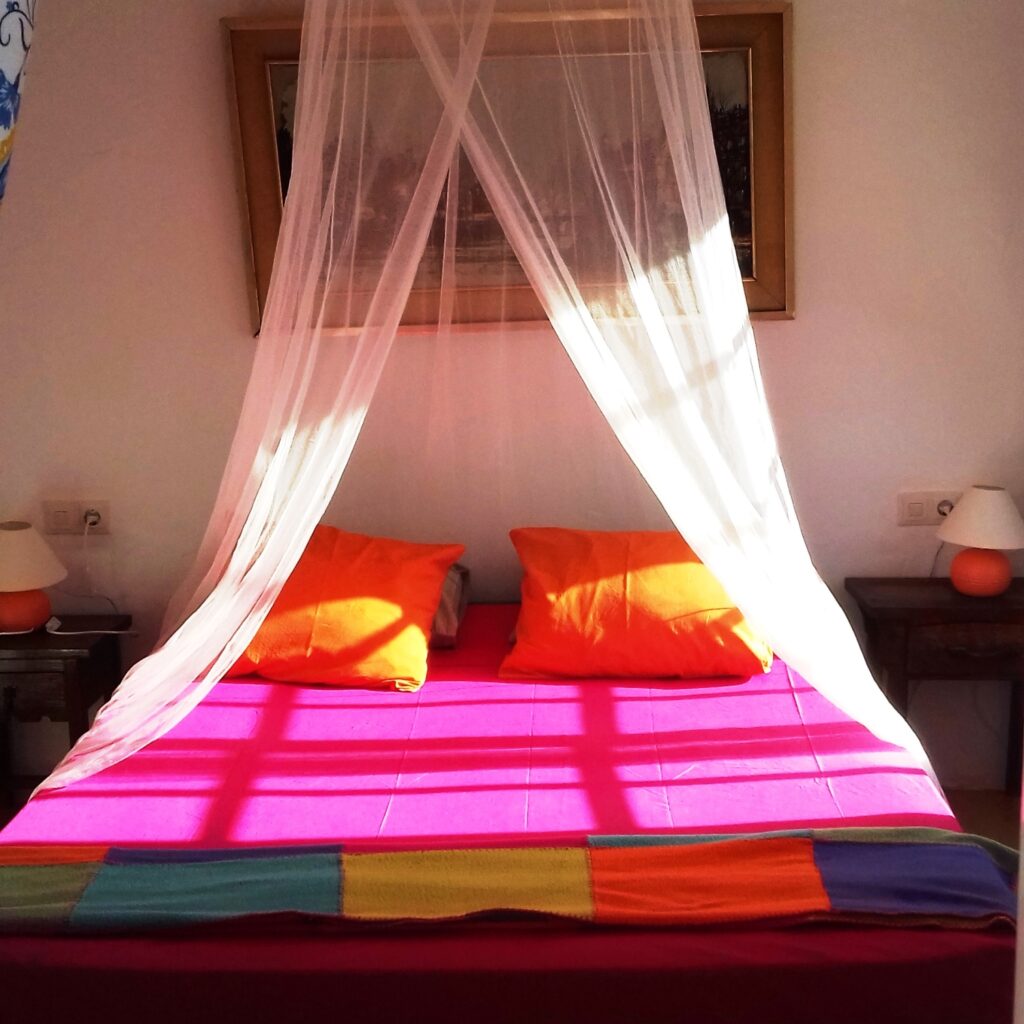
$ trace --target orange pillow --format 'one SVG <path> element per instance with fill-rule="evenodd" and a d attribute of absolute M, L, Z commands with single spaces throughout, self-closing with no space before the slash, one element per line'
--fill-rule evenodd
<path fill-rule="evenodd" d="M 500 675 L 506 678 L 533 678 L 550 676 L 697 677 L 758 674 L 770 668 L 774 656 L 766 643 L 755 634 L 711 572 L 699 561 L 683 538 L 676 532 L 604 532 L 549 528 L 514 529 L 510 535 L 524 569 L 522 600 L 514 647 L 502 663 Z"/>
<path fill-rule="evenodd" d="M 426 675 L 428 639 L 447 571 L 464 550 L 463 546 L 419 544 L 349 533 L 319 525 L 259 631 L 228 675 L 257 675 L 278 680 L 360 685 L 389 684 L 401 690 L 418 690 Z"/>

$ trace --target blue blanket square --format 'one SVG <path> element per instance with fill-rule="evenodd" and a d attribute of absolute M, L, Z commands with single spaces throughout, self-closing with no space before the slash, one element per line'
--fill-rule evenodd
<path fill-rule="evenodd" d="M 980 918 L 995 914 L 1015 916 L 1016 900 L 1003 875 L 986 852 L 978 847 L 960 844 L 886 844 L 816 841 L 814 845 L 815 861 L 834 910 L 923 915 L 954 915 Z"/>

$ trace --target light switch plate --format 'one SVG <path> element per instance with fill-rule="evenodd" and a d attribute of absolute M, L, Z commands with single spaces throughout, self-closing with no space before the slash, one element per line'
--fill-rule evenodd
<path fill-rule="evenodd" d="M 77 500 L 47 500 L 42 502 L 44 522 L 44 532 L 48 534 L 72 534 L 81 533 L 80 504 Z"/>

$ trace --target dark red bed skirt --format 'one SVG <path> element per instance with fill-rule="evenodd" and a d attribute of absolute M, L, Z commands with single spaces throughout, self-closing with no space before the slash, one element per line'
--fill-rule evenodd
<path fill-rule="evenodd" d="M 410 932 L 394 930 L 335 935 L 246 936 L 194 934 L 188 937 L 0 938 L 0 1018 L 11 1021 L 129 1021 L 150 1024 L 217 1021 L 448 1022 L 521 1023 L 527 1021 L 638 1022 L 870 1024 L 903 1022 L 1009 1024 L 1012 1017 L 1014 938 L 1010 933 L 810 926 L 770 931 L 570 930 L 477 922 L 474 926 Z"/>

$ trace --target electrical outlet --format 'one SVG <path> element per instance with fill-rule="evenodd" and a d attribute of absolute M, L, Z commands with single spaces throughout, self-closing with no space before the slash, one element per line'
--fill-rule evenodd
<path fill-rule="evenodd" d="M 897 525 L 902 526 L 927 525 L 940 525 L 959 499 L 960 492 L 951 490 L 937 491 L 903 492 L 898 494 Z"/>
<path fill-rule="evenodd" d="M 110 502 L 105 500 L 77 500 L 48 500 L 42 502 L 45 534 L 60 534 L 81 535 L 85 533 L 88 515 L 89 535 L 110 533 Z"/>
<path fill-rule="evenodd" d="M 110 502 L 105 500 L 86 500 L 81 502 L 80 528 L 77 532 L 84 532 L 85 526 L 88 525 L 90 535 L 110 533 Z"/>

